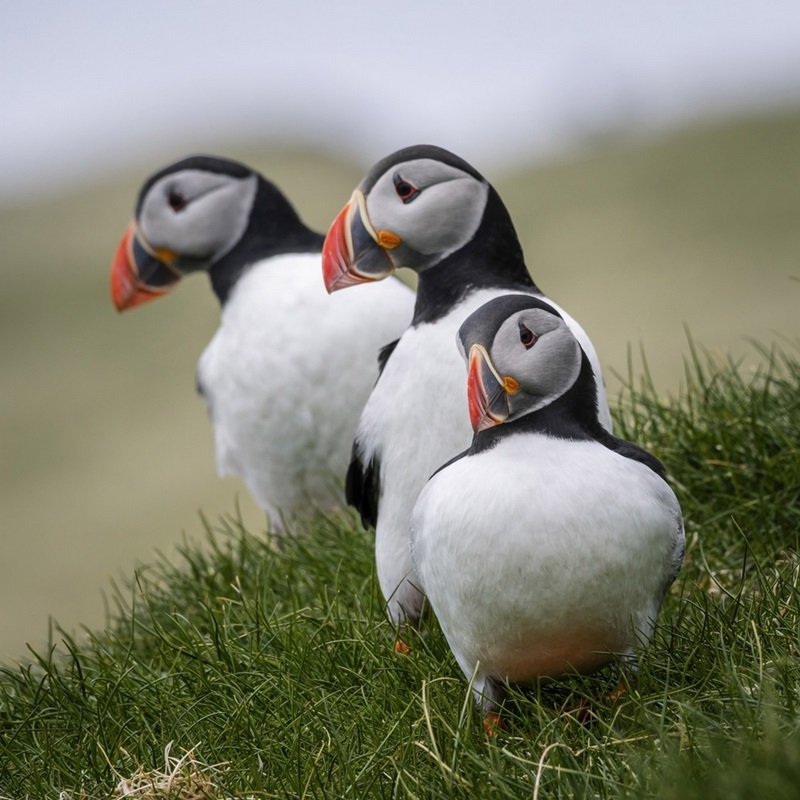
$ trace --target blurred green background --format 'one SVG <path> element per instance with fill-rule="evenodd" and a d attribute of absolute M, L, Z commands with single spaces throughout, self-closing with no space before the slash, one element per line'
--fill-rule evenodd
<path fill-rule="evenodd" d="M 210 424 L 194 386 L 194 366 L 218 324 L 218 306 L 204 276 L 190 277 L 168 298 L 119 316 L 107 294 L 110 259 L 130 215 L 138 187 L 149 172 L 185 153 L 173 152 L 143 169 L 37 203 L 0 209 L 0 240 L 4 246 L 0 299 L 0 447 L 0 537 L 0 658 L 24 657 L 26 641 L 38 647 L 46 640 L 50 615 L 69 630 L 102 624 L 109 579 L 128 574 L 157 549 L 169 554 L 183 536 L 201 537 L 200 509 L 213 520 L 240 503 L 245 520 L 254 531 L 264 527 L 263 517 L 240 482 L 216 478 Z M 688 347 L 684 326 L 710 351 L 742 357 L 742 370 L 754 369 L 759 359 L 749 340 L 798 343 L 800 326 L 800 112 L 696 127 L 640 142 L 604 138 L 568 160 L 486 174 L 509 206 L 521 237 L 529 266 L 540 287 L 579 319 L 593 339 L 605 369 L 612 398 L 618 393 L 631 348 L 637 375 L 641 345 L 657 385 L 665 394 L 679 392 Z M 368 166 L 290 148 L 227 147 L 219 153 L 247 161 L 282 187 L 308 223 L 324 230 Z"/>

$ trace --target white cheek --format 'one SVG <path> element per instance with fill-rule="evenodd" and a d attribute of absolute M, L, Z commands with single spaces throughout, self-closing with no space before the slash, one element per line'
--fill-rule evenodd
<path fill-rule="evenodd" d="M 160 193 L 152 190 L 145 200 L 140 211 L 138 221 L 139 228 L 146 239 L 153 247 L 165 246 L 165 239 L 169 240 L 172 230 L 171 217 L 173 213 Z"/>
<path fill-rule="evenodd" d="M 531 372 L 531 352 L 525 348 L 519 339 L 519 330 L 516 320 L 512 319 L 506 322 L 498 332 L 492 345 L 492 358 L 496 368 L 501 376 L 511 375 L 517 379 Z"/>
<path fill-rule="evenodd" d="M 524 392 L 532 397 L 557 397 L 564 393 L 576 380 L 580 370 L 581 357 L 578 343 L 563 331 L 557 330 L 542 334 L 534 345 L 527 350 L 520 341 L 516 324 L 498 332 L 493 349 L 499 354 L 494 360 L 495 365 L 501 376 L 512 376 L 519 382 Z"/>
<path fill-rule="evenodd" d="M 172 211 L 163 196 L 154 196 L 152 201 L 144 204 L 139 224 L 143 234 L 152 247 L 162 247 L 173 250 L 183 257 L 216 260 L 230 250 L 241 237 L 246 229 L 257 186 L 255 178 L 221 186 L 201 196 L 179 212 Z M 157 187 L 153 190 L 163 193 L 163 189 Z"/>
<path fill-rule="evenodd" d="M 424 254 L 447 254 L 461 248 L 473 238 L 479 226 L 485 209 L 488 187 L 473 180 L 459 179 L 435 185 L 425 190 L 414 203 L 420 206 L 414 210 L 414 218 L 409 218 L 414 228 L 408 231 L 409 240 L 412 235 L 417 238 L 419 243 L 415 248 Z M 398 232 L 401 237 L 404 233 Z"/>
<path fill-rule="evenodd" d="M 408 203 L 404 203 L 395 195 L 393 187 L 376 184 L 367 201 L 367 207 L 371 223 L 376 230 L 388 230 L 398 235 L 407 246 L 424 255 L 445 255 L 455 251 L 471 240 L 480 224 L 488 195 L 488 186 L 468 177 L 441 182 L 424 188 L 417 197 Z"/>
<path fill-rule="evenodd" d="M 152 247 L 173 250 L 181 256 L 201 257 L 207 255 L 211 242 L 217 236 L 215 231 L 210 230 L 206 222 L 208 215 L 201 209 L 193 208 L 191 205 L 181 212 L 174 212 L 163 199 L 156 213 L 143 214 L 140 225 L 144 237 Z"/>

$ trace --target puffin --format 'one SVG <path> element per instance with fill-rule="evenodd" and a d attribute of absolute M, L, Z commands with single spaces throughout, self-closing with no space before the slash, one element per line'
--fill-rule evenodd
<path fill-rule="evenodd" d="M 470 445 L 472 431 L 463 403 L 463 366 L 452 343 L 462 322 L 470 313 L 494 297 L 512 292 L 544 298 L 527 269 L 513 222 L 497 191 L 473 166 L 451 152 L 433 145 L 416 145 L 395 152 L 373 165 L 329 228 L 323 249 L 322 268 L 329 293 L 388 278 L 400 267 L 408 267 L 419 276 L 412 323 L 396 343 L 382 351 L 380 377 L 359 419 L 346 486 L 347 502 L 359 510 L 364 526 L 375 526 L 376 572 L 390 618 L 398 630 L 396 649 L 405 650 L 402 630 L 419 626 L 425 600 L 409 555 L 409 518 L 418 494 L 436 469 Z M 554 304 L 582 343 L 598 381 L 597 411 L 602 424 L 610 431 L 612 424 L 599 361 L 588 336 L 575 320 Z"/>
<path fill-rule="evenodd" d="M 135 308 L 169 294 L 187 274 L 206 272 L 221 306 L 220 326 L 199 360 L 196 374 L 198 391 L 205 400 L 213 429 L 218 475 L 240 475 L 257 503 L 267 512 L 275 532 L 284 529 L 284 517 L 302 517 L 343 504 L 342 489 L 349 463 L 351 444 L 359 414 L 378 376 L 378 351 L 405 331 L 413 314 L 414 291 L 396 278 L 382 286 L 363 287 L 332 305 L 319 274 L 324 235 L 307 227 L 286 197 L 275 185 L 241 162 L 208 155 L 194 155 L 165 166 L 145 181 L 136 200 L 134 218 L 122 237 L 111 264 L 111 300 L 119 311 Z"/>
<path fill-rule="evenodd" d="M 686 543 L 680 505 L 666 479 L 662 463 L 638 446 L 613 436 L 600 422 L 596 403 L 597 385 L 592 365 L 572 329 L 555 307 L 534 296 L 508 295 L 491 300 L 467 317 L 458 331 L 458 349 L 468 365 L 466 404 L 474 434 L 471 446 L 433 474 L 411 512 L 410 542 L 413 564 L 448 643 L 487 719 L 497 714 L 508 684 L 526 684 L 576 673 L 590 673 L 613 661 L 636 673 L 636 654 L 649 640 L 664 596 L 680 571 Z"/>

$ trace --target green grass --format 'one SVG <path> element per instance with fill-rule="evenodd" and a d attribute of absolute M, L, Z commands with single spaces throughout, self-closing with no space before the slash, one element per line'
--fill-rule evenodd
<path fill-rule="evenodd" d="M 108 297 L 108 265 L 130 216 L 138 186 L 149 171 L 185 153 L 172 149 L 135 162 L 129 153 L 101 183 L 16 208 L 0 207 L 0 241 L 2 245 L 0 308 L 0 537 L 0 608 L 15 608 L 14 614 L 0 614 L 0 661 L 21 655 L 27 641 L 42 649 L 50 613 L 68 630 L 103 624 L 100 588 L 121 569 L 128 575 L 138 560 L 149 561 L 156 546 L 169 553 L 182 531 L 195 532 L 198 507 L 214 517 L 230 508 L 237 491 L 248 528 L 257 533 L 264 519 L 240 480 L 216 478 L 211 430 L 204 405 L 194 392 L 196 362 L 219 324 L 219 307 L 203 276 L 190 277 L 166 299 L 119 316 Z M 543 289 L 583 324 L 600 355 L 613 396 L 620 388 L 611 371 L 624 369 L 627 347 L 644 344 L 654 382 L 660 391 L 676 390 L 683 377 L 684 322 L 706 346 L 758 364 L 761 359 L 748 340 L 773 340 L 776 331 L 799 337 L 800 275 L 800 110 L 780 115 L 698 126 L 637 142 L 608 140 L 558 163 L 519 165 L 502 172 L 475 161 L 503 196 L 518 228 L 529 266 Z M 320 229 L 327 227 L 378 152 L 363 154 L 359 165 L 262 141 L 245 150 L 197 140 L 195 146 L 241 158 L 273 178 L 291 197 L 307 222 Z"/>
<path fill-rule="evenodd" d="M 162 558 L 114 593 L 107 627 L 79 639 L 67 637 L 22 665 L 6 665 L 0 672 L 0 798 L 109 798 L 121 781 L 158 784 L 160 773 L 174 771 L 205 785 L 204 791 L 130 794 L 135 797 L 428 798 L 538 797 L 795 798 L 800 780 L 800 561 L 797 550 L 800 527 L 800 361 L 795 350 L 765 352 L 765 368 L 745 377 L 733 362 L 720 362 L 692 346 L 682 396 L 661 400 L 645 375 L 623 393 L 617 418 L 622 434 L 647 446 L 664 460 L 683 506 L 689 539 L 685 568 L 664 606 L 654 639 L 642 654 L 639 686 L 614 703 L 606 700 L 617 679 L 610 671 L 512 695 L 505 708 L 507 728 L 488 738 L 464 681 L 437 628 L 404 656 L 394 655 L 373 572 L 370 536 L 347 513 L 317 520 L 278 549 L 229 517 L 206 525 L 206 546 L 185 545 L 175 563 Z M 582 723 L 569 708 L 585 698 L 594 702 L 594 719 Z"/>

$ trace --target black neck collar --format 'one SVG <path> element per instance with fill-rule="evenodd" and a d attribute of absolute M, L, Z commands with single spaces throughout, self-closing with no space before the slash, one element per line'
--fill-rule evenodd
<path fill-rule="evenodd" d="M 570 389 L 551 403 L 541 408 L 526 414 L 513 421 L 503 423 L 480 432 L 475 436 L 469 452 L 475 454 L 492 448 L 505 438 L 520 433 L 540 433 L 555 438 L 577 440 L 602 439 L 605 432 L 598 420 L 596 401 L 597 390 L 592 369 L 586 355 L 582 354 L 581 368 L 577 379 Z"/>
<path fill-rule="evenodd" d="M 476 234 L 469 243 L 434 266 L 420 273 L 412 326 L 433 322 L 444 316 L 467 295 L 473 291 L 486 288 L 497 289 L 539 291 L 526 268 L 520 243 L 509 214 L 494 188 L 490 186 L 484 215 Z"/>
<path fill-rule="evenodd" d="M 235 246 L 218 261 L 212 264 L 209 270 L 212 287 L 222 306 L 226 303 L 234 286 L 242 275 L 253 263 L 270 257 L 284 254 L 321 252 L 324 236 L 310 229 L 303 223 L 291 204 L 275 186 L 258 175 L 258 186 L 247 228 Z"/>
<path fill-rule="evenodd" d="M 475 435 L 471 447 L 455 459 L 484 452 L 495 447 L 507 437 L 520 433 L 535 433 L 554 438 L 576 441 L 594 441 L 626 458 L 640 462 L 666 481 L 666 473 L 663 465 L 656 457 L 634 444 L 614 436 L 599 424 L 597 409 L 597 390 L 594 375 L 587 356 L 583 354 L 580 373 L 574 385 L 563 395 L 547 406 L 525 415 L 516 420 L 490 428 Z"/>

